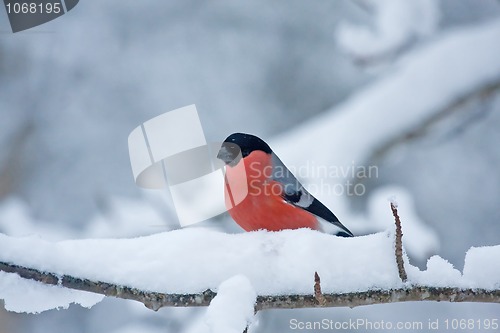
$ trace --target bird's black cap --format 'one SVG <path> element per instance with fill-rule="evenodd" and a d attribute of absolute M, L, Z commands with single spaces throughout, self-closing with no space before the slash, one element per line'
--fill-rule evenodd
<path fill-rule="evenodd" d="M 250 134 L 238 133 L 233 133 L 225 139 L 217 156 L 219 159 L 223 160 L 226 164 L 230 164 L 236 160 L 239 154 L 244 158 L 254 151 L 263 151 L 269 154 L 273 153 L 272 152 L 271 148 L 261 139 L 256 136 Z"/>
<path fill-rule="evenodd" d="M 271 148 L 263 140 L 256 136 L 250 134 L 238 133 L 234 133 L 226 138 L 224 142 L 233 143 L 239 146 L 241 150 L 243 157 L 248 156 L 251 152 L 259 150 L 271 154 L 272 152 Z"/>

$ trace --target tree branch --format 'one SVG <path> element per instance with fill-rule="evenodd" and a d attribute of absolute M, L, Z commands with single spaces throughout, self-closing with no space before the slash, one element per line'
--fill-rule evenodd
<path fill-rule="evenodd" d="M 395 251 L 396 261 L 398 268 L 399 277 L 401 278 L 402 282 L 407 282 L 407 274 L 405 270 L 404 265 L 402 245 L 402 236 L 403 236 L 401 227 L 401 223 L 400 218 L 398 214 L 397 205 L 392 201 L 390 204 L 393 215 L 395 219 L 396 228 L 395 241 Z"/>
<path fill-rule="evenodd" d="M 209 290 L 199 294 L 168 294 L 144 291 L 138 289 L 100 281 L 94 281 L 66 275 L 61 276 L 53 273 L 44 272 L 34 269 L 2 262 L 0 262 L 0 271 L 18 274 L 21 278 L 29 279 L 49 285 L 55 285 L 77 290 L 91 292 L 108 296 L 138 301 L 142 303 L 150 309 L 157 311 L 159 308 L 168 306 L 179 307 L 208 306 L 211 300 L 215 297 L 215 293 Z"/>
<path fill-rule="evenodd" d="M 321 290 L 320 278 L 317 272 L 315 272 L 314 278 L 315 276 L 314 292 L 314 296 L 317 301 L 320 305 L 324 305 L 326 302 L 326 301 Z"/>
<path fill-rule="evenodd" d="M 311 295 L 261 295 L 256 298 L 255 311 L 270 309 L 284 309 L 330 307 L 353 307 L 366 305 L 415 301 L 435 301 L 500 303 L 500 289 L 492 290 L 466 288 L 419 286 L 415 285 L 405 288 L 386 290 L 379 289 L 337 294 L 323 294 L 321 290 L 320 277 L 315 271 L 314 280 L 314 287 Z M 0 271 L 17 274 L 22 278 L 29 279 L 49 285 L 61 286 L 72 289 L 141 302 L 148 308 L 156 311 L 162 307 L 189 307 L 208 306 L 216 295 L 214 291 L 209 290 L 196 294 L 170 294 L 140 290 L 135 288 L 99 281 L 94 281 L 66 275 L 60 275 L 14 264 L 0 261 Z M 391 209 L 395 219 L 396 229 L 395 252 L 399 275 L 403 283 L 407 280 L 402 253 L 402 238 L 401 223 L 395 203 L 391 202 Z"/>
<path fill-rule="evenodd" d="M 490 291 L 481 289 L 440 288 L 423 286 L 416 286 L 406 289 L 380 290 L 372 290 L 357 292 L 337 294 L 323 294 L 325 301 L 323 305 L 319 304 L 314 296 L 306 295 L 259 296 L 257 300 L 256 308 L 260 310 L 282 308 L 286 309 L 305 308 L 328 307 L 354 307 L 367 305 L 391 303 L 415 301 L 427 301 L 472 302 L 500 303 L 500 290 L 496 290 Z"/>
<path fill-rule="evenodd" d="M 500 303 L 500 290 L 445 288 L 440 288 L 424 286 L 414 286 L 407 288 L 388 290 L 372 290 L 349 293 L 331 294 L 322 294 L 322 301 L 318 302 L 316 295 L 284 295 L 270 296 L 262 295 L 257 297 L 256 311 L 271 309 L 284 309 L 330 307 L 353 307 L 366 305 L 413 301 L 479 302 L 492 303 Z M 106 282 L 88 280 L 66 275 L 59 276 L 53 273 L 42 272 L 38 270 L 2 262 L 0 262 L 0 271 L 17 274 L 23 278 L 29 279 L 49 285 L 57 285 L 72 289 L 137 301 L 143 303 L 148 308 L 156 311 L 162 307 L 189 307 L 208 306 L 216 294 L 210 290 L 196 294 L 168 294 L 156 292 L 150 292 Z"/>

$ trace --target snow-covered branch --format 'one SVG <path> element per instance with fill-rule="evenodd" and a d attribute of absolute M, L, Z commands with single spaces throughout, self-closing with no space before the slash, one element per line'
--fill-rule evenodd
<path fill-rule="evenodd" d="M 258 296 L 255 306 L 256 311 L 270 309 L 284 309 L 330 307 L 348 307 L 352 308 L 358 306 L 389 303 L 415 301 L 479 302 L 492 303 L 500 303 L 500 290 L 493 290 L 466 288 L 416 286 L 387 290 L 370 290 L 361 292 L 337 293 L 321 294 L 321 301 L 318 300 L 318 294 L 311 289 L 311 295 L 264 295 Z M 189 307 L 208 306 L 217 294 L 209 289 L 202 293 L 190 294 L 171 294 L 146 291 L 110 283 L 79 278 L 67 275 L 57 276 L 59 275 L 7 263 L 0 261 L 0 270 L 5 272 L 18 274 L 22 278 L 34 280 L 45 284 L 58 286 L 141 302 L 147 307 L 155 311 L 163 307 Z"/>
<path fill-rule="evenodd" d="M 439 287 L 417 286 L 412 287 L 388 290 L 372 290 L 359 292 L 332 294 L 323 294 L 324 302 L 319 303 L 314 295 L 292 295 L 270 296 L 261 296 L 257 298 L 256 310 L 284 308 L 286 309 L 303 308 L 330 307 L 354 307 L 367 305 L 415 301 L 437 301 L 460 302 L 477 302 L 500 303 L 500 290 L 468 289 Z"/>
<path fill-rule="evenodd" d="M 397 66 L 385 76 L 336 107 L 288 132 L 272 142 L 273 149 L 290 165 L 299 165 L 305 160 L 313 160 L 320 165 L 348 165 L 353 161 L 367 161 L 374 151 L 379 151 L 399 138 L 407 136 L 457 110 L 465 103 L 489 96 L 497 92 L 500 73 L 500 63 L 495 55 L 500 51 L 500 44 L 494 43 L 500 39 L 500 20 L 494 20 L 478 26 L 468 27 L 447 32 L 432 42 L 416 50 L 399 61 Z M 326 137 L 333 143 L 342 142 L 331 153 L 322 146 L 313 144 Z M 356 132 L 364 135 L 352 136 L 353 126 L 356 126 Z M 391 119 L 381 123 L 381 119 Z"/>
<path fill-rule="evenodd" d="M 496 259 L 500 246 L 472 249 L 467 254 L 463 275 L 443 259 L 436 256 L 429 260 L 427 271 L 422 272 L 409 264 L 402 247 L 401 223 L 395 203 L 391 203 L 396 225 L 396 233 L 378 234 L 347 239 L 339 238 L 309 230 L 290 230 L 277 233 L 259 232 L 236 235 L 221 234 L 203 230 L 183 230 L 131 240 L 99 240 L 66 241 L 54 245 L 35 238 L 16 239 L 0 235 L 0 272 L 17 274 L 20 278 L 32 280 L 48 285 L 138 301 L 155 310 L 165 306 L 183 307 L 208 306 L 217 295 L 216 291 L 232 276 L 240 274 L 243 282 L 231 284 L 248 291 L 242 295 L 254 294 L 255 310 L 279 308 L 348 307 L 396 302 L 417 301 L 480 302 L 500 303 L 500 267 Z M 9 279 L 0 279 L 0 296 L 6 298 L 6 309 L 12 301 L 1 293 L 10 287 L 1 284 Z M 193 250 L 192 244 L 207 249 L 207 253 Z M 487 262 L 489 271 L 476 271 Z M 318 270 L 324 278 L 321 283 Z M 22 294 L 21 289 L 14 297 Z M 299 242 L 304 245 L 297 249 Z"/>
<path fill-rule="evenodd" d="M 65 242 L 65 246 L 56 246 L 38 241 L 38 248 L 33 251 L 33 239 L 14 239 L 0 235 L 0 298 L 5 298 L 5 308 L 16 311 L 37 312 L 65 305 L 55 304 L 47 305 L 44 299 L 41 308 L 35 306 L 32 286 L 24 287 L 22 281 L 31 280 L 46 286 L 53 286 L 51 291 L 72 290 L 138 301 L 155 311 L 163 307 L 190 307 L 209 306 L 206 316 L 207 323 L 215 331 L 247 332 L 253 321 L 254 313 L 261 310 L 330 307 L 346 307 L 412 301 L 480 302 L 500 303 L 500 266 L 490 265 L 490 275 L 480 281 L 468 280 L 478 276 L 474 271 L 463 281 L 457 278 L 457 271 L 441 258 L 435 256 L 429 260 L 427 271 L 421 272 L 409 264 L 410 276 L 406 273 L 401 224 L 396 204 L 391 202 L 391 209 L 395 220 L 396 232 L 380 238 L 370 236 L 342 239 L 309 230 L 297 230 L 274 233 L 257 232 L 243 235 L 253 235 L 248 244 L 240 239 L 230 245 L 231 251 L 216 249 L 242 235 L 223 235 L 207 232 L 194 235 L 176 232 L 167 233 L 170 242 L 160 242 L 156 244 L 169 249 L 170 254 L 158 262 L 158 255 L 153 251 L 154 256 L 131 256 L 138 251 L 144 252 L 148 249 L 155 249 L 155 236 L 145 237 L 135 245 L 129 240 L 124 240 L 125 247 L 117 246 L 116 240 L 103 240 L 101 246 L 94 240 Z M 493 259 L 499 250 L 499 245 L 491 251 L 481 251 L 466 262 L 464 272 Z M 118 253 L 101 262 L 91 255 L 82 261 L 79 255 L 90 251 L 95 247 Z M 199 243 L 209 252 L 185 255 L 179 250 L 182 245 L 189 251 L 189 245 Z M 319 273 L 307 275 L 312 267 L 321 268 L 330 292 L 323 293 Z M 328 256 L 315 262 L 332 244 L 338 242 L 335 250 L 327 253 L 341 253 L 337 262 Z M 84 305 L 91 306 L 100 300 L 82 300 L 81 295 L 70 295 L 69 299 Z M 221 238 L 227 242 L 216 242 L 207 247 L 205 238 Z M 298 240 L 293 239 L 297 234 L 305 247 L 297 251 Z M 127 273 L 118 258 L 137 274 Z M 210 250 L 216 253 L 217 260 L 210 260 Z M 208 285 L 204 292 L 189 292 Z M 312 253 L 301 253 L 309 247 L 314 248 Z M 244 267 L 248 272 L 231 275 L 235 271 L 241 271 Z M 210 272 L 223 272 L 218 276 L 210 276 Z M 177 242 L 178 248 L 165 246 Z M 19 302 L 25 294 L 29 295 L 27 300 Z M 162 265 L 158 272 L 150 268 Z M 138 264 L 139 257 L 143 259 L 141 268 Z M 12 282 L 12 275 L 21 280 Z M 294 276 L 300 277 L 287 285 Z M 67 307 L 69 297 L 63 298 Z M 383 250 L 373 257 L 375 250 Z M 287 273 L 291 266 L 294 274 Z M 358 261 L 372 257 L 370 261 Z M 233 253 L 243 248 L 244 252 Z M 349 252 L 349 263 L 345 258 Z M 30 252 L 27 257 L 21 253 Z M 103 251 L 101 255 L 111 254 Z"/>
<path fill-rule="evenodd" d="M 34 269 L 8 263 L 0 262 L 0 270 L 9 273 L 17 273 L 21 278 L 29 279 L 49 285 L 60 286 L 72 289 L 100 294 L 105 296 L 109 296 L 137 301 L 141 302 L 147 307 L 155 311 L 162 307 L 170 306 L 179 307 L 208 306 L 216 294 L 210 290 L 197 294 L 169 294 L 143 291 L 138 289 L 100 281 L 94 281 L 68 275 L 59 275 Z"/>

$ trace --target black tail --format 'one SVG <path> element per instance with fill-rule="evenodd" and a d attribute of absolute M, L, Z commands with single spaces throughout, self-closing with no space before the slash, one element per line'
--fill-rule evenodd
<path fill-rule="evenodd" d="M 354 237 L 351 231 L 348 230 L 331 211 L 318 200 L 315 197 L 310 206 L 303 208 L 306 210 L 341 229 L 343 230 L 339 232 L 335 235 L 342 237 Z"/>

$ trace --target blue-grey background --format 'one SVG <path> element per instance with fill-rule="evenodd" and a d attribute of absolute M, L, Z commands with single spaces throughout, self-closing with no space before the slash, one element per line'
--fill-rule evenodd
<path fill-rule="evenodd" d="M 5 11 L 0 10 L 0 203 L 15 197 L 25 203 L 32 217 L 48 228 L 70 229 L 76 236 L 96 214 L 107 215 L 113 196 L 142 200 L 142 194 L 133 181 L 129 164 L 126 140 L 131 130 L 141 123 L 166 111 L 194 103 L 198 108 L 208 141 L 221 141 L 230 133 L 241 129 L 268 138 L 291 130 L 299 124 L 335 106 L 393 70 L 399 57 L 453 29 L 480 24 L 500 16 L 500 2 L 492 0 L 436 0 L 440 16 L 438 27 L 429 35 L 409 41 L 394 54 L 384 55 L 380 65 L 377 60 L 359 61 L 339 46 L 335 32 L 341 20 L 374 27 L 375 14 L 368 1 L 297 1 L 293 0 L 240 2 L 228 1 L 105 1 L 86 0 L 81 2 L 69 13 L 40 27 L 19 34 L 11 34 Z M 500 244 L 500 149 L 500 93 L 498 89 L 478 102 L 464 105 L 462 111 L 444 118 L 433 130 L 408 140 L 405 150 L 394 159 L 388 153 L 376 160 L 381 177 L 368 183 L 369 191 L 388 183 L 402 185 L 413 194 L 418 214 L 437 231 L 441 242 L 440 254 L 461 269 L 465 251 L 472 246 Z M 130 302 L 108 299 L 89 310 L 74 306 L 64 311 L 50 311 L 37 316 L 0 312 L 0 332 L 181 332 L 204 312 L 199 309 L 165 309 L 152 313 Z M 431 318 L 478 318 L 499 309 L 482 304 L 472 305 L 423 303 L 376 306 L 352 310 L 348 309 L 268 311 L 260 315 L 260 332 L 287 332 L 289 318 L 358 318 L 368 316 L 383 319 L 427 320 Z M 351 209 L 364 210 L 364 198 L 356 198 Z"/>

